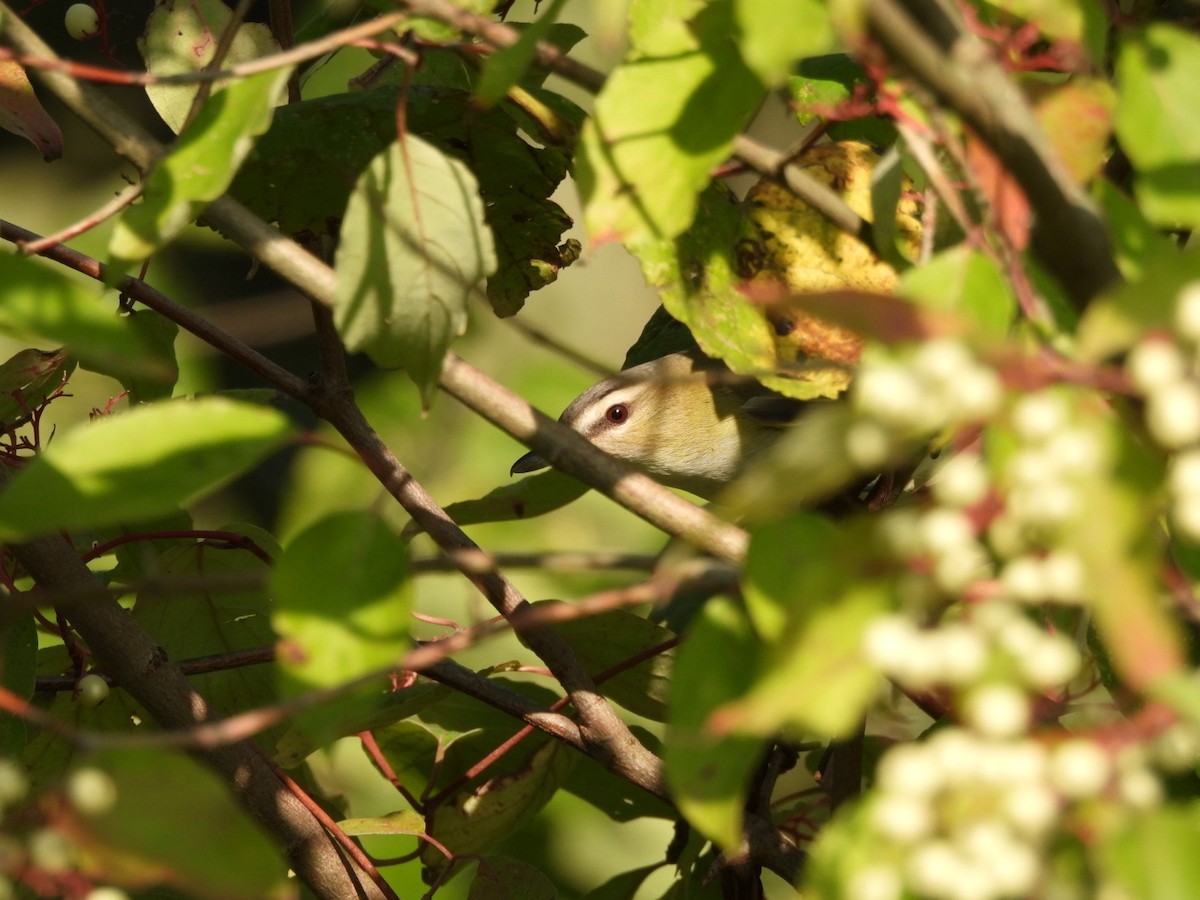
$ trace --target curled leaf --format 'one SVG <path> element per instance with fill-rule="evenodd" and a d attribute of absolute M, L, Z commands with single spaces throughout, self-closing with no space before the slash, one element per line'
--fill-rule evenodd
<path fill-rule="evenodd" d="M 63 137 L 58 125 L 43 108 L 38 100 L 22 66 L 14 60 L 0 60 L 0 127 L 29 140 L 41 153 L 45 161 L 50 162 L 60 158 L 63 150 Z"/>

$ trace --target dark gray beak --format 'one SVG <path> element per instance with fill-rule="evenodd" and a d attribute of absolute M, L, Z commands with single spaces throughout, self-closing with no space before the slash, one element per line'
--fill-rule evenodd
<path fill-rule="evenodd" d="M 520 458 L 513 464 L 510 470 L 510 476 L 517 474 L 532 472 L 549 467 L 549 463 L 535 453 L 531 451 Z"/>

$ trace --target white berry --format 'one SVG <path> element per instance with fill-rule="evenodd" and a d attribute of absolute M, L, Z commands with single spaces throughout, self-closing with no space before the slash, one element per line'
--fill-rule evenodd
<path fill-rule="evenodd" d="M 112 778 L 106 773 L 98 769 L 89 767 L 80 769 L 72 774 L 66 785 L 66 793 L 76 809 L 88 815 L 100 815 L 111 809 L 117 802 L 117 787 Z"/>
<path fill-rule="evenodd" d="M 69 35 L 76 40 L 82 40 L 98 33 L 100 24 L 97 10 L 90 5 L 83 3 L 76 3 L 69 7 L 65 13 L 64 24 Z"/>
<path fill-rule="evenodd" d="M 1138 389 L 1144 393 L 1150 393 L 1164 388 L 1181 380 L 1184 376 L 1186 369 L 1185 358 L 1173 342 L 1161 339 L 1153 339 L 1140 342 L 1130 351 L 1126 364 L 1130 378 Z"/>
<path fill-rule="evenodd" d="M 1147 397 L 1146 422 L 1150 433 L 1160 444 L 1169 449 L 1176 449 L 1200 440 L 1200 386 L 1192 382 L 1177 382 L 1151 394 Z"/>
<path fill-rule="evenodd" d="M 85 707 L 92 708 L 99 706 L 109 696 L 110 690 L 108 683 L 102 676 L 91 672 L 80 679 L 77 686 L 79 702 Z"/>

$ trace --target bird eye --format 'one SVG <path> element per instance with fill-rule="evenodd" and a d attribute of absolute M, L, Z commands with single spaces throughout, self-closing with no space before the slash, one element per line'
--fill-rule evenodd
<path fill-rule="evenodd" d="M 627 419 L 629 414 L 628 407 L 624 404 L 615 404 L 608 408 L 605 414 L 606 420 L 611 424 L 618 425 L 624 423 Z"/>

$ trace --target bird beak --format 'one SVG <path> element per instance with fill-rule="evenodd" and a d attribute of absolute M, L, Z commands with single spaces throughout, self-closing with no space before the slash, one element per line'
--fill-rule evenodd
<path fill-rule="evenodd" d="M 535 453 L 531 451 L 520 458 L 513 464 L 510 470 L 510 476 L 517 474 L 532 472 L 549 467 L 549 463 Z"/>

